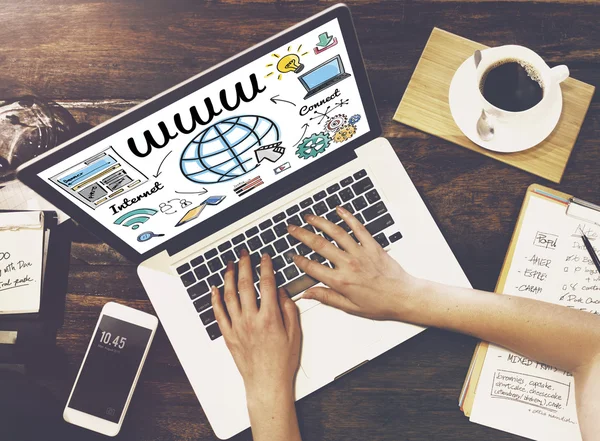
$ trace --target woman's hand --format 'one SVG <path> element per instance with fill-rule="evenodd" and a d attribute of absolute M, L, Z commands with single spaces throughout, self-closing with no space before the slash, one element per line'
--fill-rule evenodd
<path fill-rule="evenodd" d="M 375 319 L 385 319 L 406 320 L 410 315 L 410 300 L 416 296 L 423 282 L 404 271 L 400 265 L 384 251 L 362 224 L 349 212 L 341 207 L 337 207 L 337 212 L 353 231 L 360 244 L 355 241 L 345 230 L 325 219 L 314 215 L 307 215 L 304 220 L 335 240 L 339 248 L 321 236 L 299 227 L 292 225 L 288 226 L 288 232 L 334 264 L 334 269 L 301 256 L 295 256 L 294 260 L 297 266 L 307 274 L 329 286 L 329 288 L 319 287 L 312 288 L 303 293 L 303 298 L 314 299 L 353 314 Z"/>
<path fill-rule="evenodd" d="M 227 346 L 231 352 L 237 367 L 244 381 L 250 420 L 255 441 L 301 441 L 295 410 L 294 379 L 299 366 L 300 346 L 301 338 L 298 309 L 283 289 L 277 290 L 272 263 L 269 255 L 263 255 L 260 266 L 261 275 L 260 282 L 261 301 L 259 308 L 254 287 L 251 262 L 247 251 L 243 249 L 239 264 L 239 271 L 236 284 L 234 264 L 229 261 L 224 278 L 224 303 L 217 288 L 212 286 L 212 302 L 215 315 Z"/>
<path fill-rule="evenodd" d="M 261 274 L 260 283 L 261 299 L 259 308 L 254 287 L 251 263 L 247 251 L 243 250 L 239 265 L 239 272 L 236 283 L 234 264 L 229 261 L 224 278 L 224 306 L 217 288 L 212 287 L 212 301 L 216 318 L 226 343 L 244 380 L 248 397 L 263 396 L 272 393 L 293 392 L 294 377 L 299 366 L 300 342 L 301 337 L 297 307 L 281 288 L 277 291 L 271 259 L 268 255 L 263 255 L 260 267 Z"/>

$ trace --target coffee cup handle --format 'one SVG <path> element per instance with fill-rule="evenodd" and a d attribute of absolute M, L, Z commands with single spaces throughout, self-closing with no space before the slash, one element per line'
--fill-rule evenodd
<path fill-rule="evenodd" d="M 562 82 L 568 78 L 570 74 L 568 67 L 565 65 L 558 65 L 560 66 L 556 66 L 551 69 L 551 76 L 553 81 L 557 84 Z"/>

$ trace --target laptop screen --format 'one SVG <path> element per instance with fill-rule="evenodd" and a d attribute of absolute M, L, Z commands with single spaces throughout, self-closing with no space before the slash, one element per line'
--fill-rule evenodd
<path fill-rule="evenodd" d="M 334 78 L 344 72 L 341 62 L 340 57 L 337 56 L 301 76 L 301 80 L 305 82 L 308 90 L 310 90 Z"/>
<path fill-rule="evenodd" d="M 298 37 L 263 52 L 261 56 L 240 64 L 239 68 L 190 93 L 63 159 L 36 175 L 141 255 L 248 198 L 266 191 L 288 176 L 314 162 L 327 160 L 328 155 L 370 130 L 338 17 L 334 18 Z M 308 97 L 299 76 L 307 72 L 304 81 L 313 88 L 344 70 L 348 77 Z"/>

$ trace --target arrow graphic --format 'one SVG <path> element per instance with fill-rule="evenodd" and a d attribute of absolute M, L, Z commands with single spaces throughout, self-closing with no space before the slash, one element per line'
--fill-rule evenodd
<path fill-rule="evenodd" d="M 180 194 L 188 194 L 201 195 L 207 193 L 206 187 L 205 189 L 203 186 L 202 190 L 191 192 L 185 192 L 175 191 L 175 193 Z"/>
<path fill-rule="evenodd" d="M 304 128 L 304 131 L 300 138 L 298 142 L 293 145 L 293 147 L 294 147 L 300 143 L 304 138 L 304 137 L 309 126 L 306 122 L 302 127 Z"/>
<path fill-rule="evenodd" d="M 153 176 L 156 178 L 162 173 L 160 170 L 164 162 L 169 155 L 170 155 L 171 151 L 167 153 L 167 154 L 163 159 L 160 164 L 157 171 Z"/>
<path fill-rule="evenodd" d="M 319 35 L 319 41 L 316 45 L 320 47 L 324 48 L 330 44 L 333 39 L 333 36 L 329 36 L 327 32 L 326 32 Z"/>
<path fill-rule="evenodd" d="M 281 99 L 277 99 L 277 97 L 280 95 L 277 95 L 269 99 L 274 103 L 277 104 L 277 102 L 284 102 L 294 105 L 292 106 L 296 106 L 296 104 L 292 102 L 285 100 Z"/>
<path fill-rule="evenodd" d="M 281 146 L 282 142 L 276 142 L 276 143 L 263 146 L 256 150 L 255 151 L 256 160 L 259 164 L 265 159 L 266 159 L 273 163 L 278 161 L 285 152 L 285 148 Z"/>
<path fill-rule="evenodd" d="M 319 35 L 319 40 L 317 44 L 316 42 L 316 47 L 313 48 L 314 53 L 317 55 L 337 45 L 338 41 L 336 37 L 330 36 L 326 32 Z"/>

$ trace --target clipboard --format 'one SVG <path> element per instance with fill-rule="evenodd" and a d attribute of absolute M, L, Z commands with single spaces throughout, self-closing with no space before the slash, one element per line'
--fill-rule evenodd
<path fill-rule="evenodd" d="M 494 292 L 501 295 L 504 290 L 507 277 L 512 264 L 513 257 L 521 231 L 522 222 L 532 197 L 541 197 L 565 207 L 565 215 L 600 226 L 600 206 L 575 197 L 566 193 L 537 184 L 533 184 L 528 187 L 508 249 Z M 470 417 L 474 404 L 476 391 L 489 346 L 488 342 L 482 341 L 476 346 L 459 398 L 459 407 L 466 417 Z"/>

